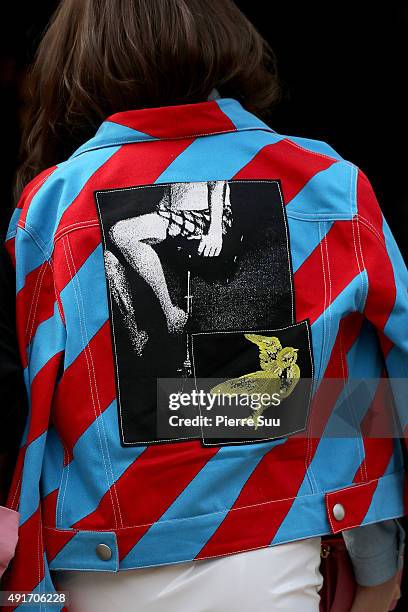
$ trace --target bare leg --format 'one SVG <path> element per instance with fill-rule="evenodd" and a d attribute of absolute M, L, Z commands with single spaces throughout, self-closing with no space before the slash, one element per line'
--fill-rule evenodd
<path fill-rule="evenodd" d="M 109 285 L 113 296 L 121 312 L 130 335 L 131 341 L 134 349 L 140 357 L 144 347 L 148 339 L 148 334 L 143 330 L 138 331 L 133 303 L 131 297 L 129 285 L 122 265 L 112 252 L 107 250 L 104 255 L 106 272 L 109 279 Z"/>
<path fill-rule="evenodd" d="M 112 240 L 121 250 L 129 263 L 151 287 L 157 297 L 166 318 L 168 328 L 170 332 L 180 332 L 185 326 L 188 316 L 186 312 L 172 303 L 161 262 L 151 244 L 163 241 L 166 237 L 167 220 L 154 213 L 150 213 L 138 217 L 120 221 L 113 226 L 110 231 L 110 236 Z"/>

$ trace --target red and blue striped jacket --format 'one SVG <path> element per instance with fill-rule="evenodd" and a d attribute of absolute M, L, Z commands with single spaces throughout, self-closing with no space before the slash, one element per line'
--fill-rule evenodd
<path fill-rule="evenodd" d="M 273 439 L 206 444 L 198 439 L 164 441 L 156 437 L 146 376 L 175 376 L 184 354 L 184 287 L 175 273 L 186 249 L 194 262 L 192 243 L 212 226 L 204 213 L 186 215 L 181 203 L 189 188 L 207 189 L 227 188 L 232 206 L 222 211 L 220 267 L 213 265 L 218 256 L 200 258 L 192 284 L 192 358 L 196 368 L 207 377 L 220 353 L 227 355 L 235 332 L 273 331 L 286 342 L 300 342 L 298 364 L 314 381 L 309 417 L 318 404 L 321 413 L 320 383 L 325 379 L 374 378 L 384 375 L 404 379 L 408 372 L 408 320 L 407 271 L 366 175 L 323 142 L 278 134 L 234 99 L 223 98 L 196 104 L 121 112 L 106 118 L 95 135 L 66 160 L 41 173 L 24 190 L 10 224 L 6 245 L 15 262 L 18 340 L 29 399 L 29 412 L 7 505 L 20 513 L 19 542 L 4 578 L 3 589 L 43 593 L 55 591 L 51 570 L 66 569 L 116 571 L 214 557 L 325 534 L 406 514 L 403 456 L 399 438 L 385 437 L 301 435 L 311 423 Z M 375 393 L 363 396 L 353 417 L 361 429 L 377 411 L 382 398 Z M 331 427 L 341 389 L 324 408 L 325 426 Z M 397 407 L 402 430 L 408 425 L 402 400 Z"/>

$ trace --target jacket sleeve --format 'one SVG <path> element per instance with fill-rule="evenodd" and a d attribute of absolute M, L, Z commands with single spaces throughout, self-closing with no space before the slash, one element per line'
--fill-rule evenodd
<path fill-rule="evenodd" d="M 371 184 L 363 172 L 359 169 L 357 181 L 357 224 L 361 249 L 362 267 L 366 276 L 366 297 L 363 315 L 376 327 L 380 342 L 387 372 L 391 382 L 400 431 L 395 435 L 401 435 L 407 444 L 408 424 L 408 395 L 407 391 L 408 371 L 408 271 L 395 239 L 381 210 Z"/>
<path fill-rule="evenodd" d="M 406 387 L 408 376 L 408 272 L 402 256 L 395 239 L 383 214 L 371 184 L 366 175 L 358 168 L 357 179 L 357 207 L 355 245 L 361 271 L 365 279 L 365 302 L 363 314 L 375 327 L 378 335 L 387 372 L 394 395 L 394 403 L 398 417 L 399 432 L 389 432 L 384 435 L 396 435 L 403 434 L 407 442 L 408 408 L 408 395 Z M 343 537 L 351 559 L 357 583 L 363 586 L 375 586 L 388 580 L 402 569 L 405 539 L 404 529 L 398 520 L 392 519 L 343 531 Z"/>
<path fill-rule="evenodd" d="M 7 250 L 14 264 L 15 287 L 14 306 L 16 321 L 16 331 L 19 357 L 24 379 L 28 408 L 28 414 L 21 440 L 12 482 L 6 503 L 6 507 L 19 513 L 18 541 L 11 561 L 3 576 L 2 585 L 4 590 L 43 592 L 55 590 L 49 574 L 42 528 L 42 506 L 40 496 L 40 481 L 44 451 L 50 420 L 52 400 L 64 354 L 66 337 L 65 325 L 62 307 L 54 282 L 52 254 L 47 252 L 37 238 L 34 229 L 24 221 L 29 203 L 23 199 L 21 203 L 21 214 L 15 226 L 9 228 L 6 244 Z M 41 194 L 37 193 L 36 205 L 42 206 Z M 18 219 L 18 210 L 13 217 Z"/>
<path fill-rule="evenodd" d="M 398 572 L 402 570 L 404 554 L 405 538 L 405 532 L 398 518 L 383 521 L 346 530 L 341 532 L 352 563 L 356 582 L 362 586 L 376 586 L 389 580 Z"/>

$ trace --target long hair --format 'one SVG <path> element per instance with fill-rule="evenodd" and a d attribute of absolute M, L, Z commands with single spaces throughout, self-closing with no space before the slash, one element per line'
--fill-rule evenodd
<path fill-rule="evenodd" d="M 66 158 L 85 140 L 92 136 L 102 121 L 111 114 L 125 110 L 205 101 L 215 86 L 223 97 L 235 97 L 249 110 L 262 116 L 266 114 L 278 97 L 279 88 L 274 54 L 257 30 L 231 0 L 61 0 L 40 43 L 29 77 L 31 89 L 21 149 L 21 163 L 16 176 L 15 197 L 18 198 L 24 185 L 42 170 Z"/>

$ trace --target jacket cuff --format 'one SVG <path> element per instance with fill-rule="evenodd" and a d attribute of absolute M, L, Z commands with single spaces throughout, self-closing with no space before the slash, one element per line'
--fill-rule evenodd
<path fill-rule="evenodd" d="M 391 579 L 403 567 L 405 540 L 405 533 L 403 527 L 397 519 L 392 519 L 373 524 L 351 529 L 343 532 L 343 537 L 350 556 L 354 571 L 356 582 L 361 586 L 371 587 L 381 584 Z"/>

